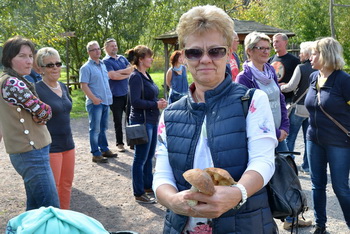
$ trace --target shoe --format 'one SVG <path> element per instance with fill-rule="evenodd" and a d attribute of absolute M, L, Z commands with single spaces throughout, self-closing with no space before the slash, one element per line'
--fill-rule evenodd
<path fill-rule="evenodd" d="M 108 158 L 114 158 L 118 156 L 119 155 L 115 153 L 111 153 L 113 152 L 109 150 L 108 151 L 102 152 L 102 156 Z"/>
<path fill-rule="evenodd" d="M 316 225 L 315 228 L 316 226 L 315 232 L 314 230 L 314 234 L 325 234 L 326 232 L 326 227 L 320 227 Z"/>
<path fill-rule="evenodd" d="M 118 151 L 119 152 L 125 152 L 125 149 L 123 144 L 119 144 L 117 145 Z"/>
<path fill-rule="evenodd" d="M 298 227 L 308 227 L 312 225 L 312 221 L 311 220 L 307 220 L 299 219 L 298 222 Z M 292 223 L 285 221 L 283 225 L 283 228 L 286 230 L 290 230 L 292 227 Z M 294 227 L 296 224 L 296 220 L 294 223 Z"/>
<path fill-rule="evenodd" d="M 155 196 L 154 192 L 152 188 L 148 189 L 144 189 L 145 193 L 150 196 L 154 197 Z"/>
<path fill-rule="evenodd" d="M 151 204 L 157 203 L 155 202 L 157 201 L 153 198 L 150 198 L 146 193 L 142 195 L 138 197 L 139 196 L 135 196 L 135 200 L 140 203 Z"/>
<path fill-rule="evenodd" d="M 99 163 L 108 163 L 108 159 L 104 157 L 100 156 L 93 156 L 92 158 L 92 162 Z"/>

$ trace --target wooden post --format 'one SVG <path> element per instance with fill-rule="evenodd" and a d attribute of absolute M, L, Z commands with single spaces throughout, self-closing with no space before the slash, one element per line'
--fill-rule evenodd
<path fill-rule="evenodd" d="M 164 79 L 163 86 L 164 94 L 164 98 L 167 99 L 168 97 L 167 92 L 166 75 L 169 68 L 169 61 L 168 44 L 166 43 L 164 43 L 164 47 L 165 59 L 165 63 L 164 68 L 165 66 Z"/>
<path fill-rule="evenodd" d="M 70 37 L 76 37 L 74 31 L 69 31 L 71 32 L 66 32 L 59 34 L 61 37 L 65 37 L 66 39 L 66 70 L 67 80 L 66 85 L 69 91 L 70 92 L 71 92 L 70 87 L 70 80 L 69 71 L 70 67 L 69 62 L 69 43 Z"/>

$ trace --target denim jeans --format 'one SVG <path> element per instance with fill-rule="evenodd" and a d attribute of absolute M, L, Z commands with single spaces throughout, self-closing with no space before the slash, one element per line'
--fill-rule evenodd
<path fill-rule="evenodd" d="M 308 156 L 309 162 L 312 185 L 312 192 L 314 207 L 314 212 L 316 220 L 316 224 L 321 227 L 325 227 L 327 221 L 326 210 L 326 199 L 327 171 L 327 162 L 329 165 L 330 173 L 333 191 L 337 197 L 348 227 L 350 228 L 350 194 L 349 181 L 350 159 L 350 148 L 345 148 L 329 145 L 322 144 L 322 145 L 316 143 L 312 141 L 307 141 Z"/>
<path fill-rule="evenodd" d="M 140 196 L 145 193 L 144 189 L 151 189 L 153 180 L 152 167 L 152 160 L 154 156 L 157 140 L 157 129 L 158 125 L 148 124 L 147 122 L 146 127 L 149 139 L 148 143 L 145 144 L 135 145 L 135 151 L 133 163 L 132 168 L 133 190 L 134 196 Z M 133 122 L 131 124 L 137 124 L 139 123 Z"/>
<path fill-rule="evenodd" d="M 108 151 L 108 142 L 106 136 L 106 131 L 108 128 L 108 124 L 109 106 L 107 105 L 100 104 L 98 105 L 90 104 L 85 108 L 87 108 L 89 120 L 89 132 L 91 152 L 93 156 L 101 156 L 103 152 Z"/>
<path fill-rule="evenodd" d="M 22 153 L 10 154 L 10 159 L 12 164 L 15 169 L 23 178 L 26 192 L 27 200 L 27 205 L 26 210 L 38 209 L 42 206 L 46 207 L 51 206 L 59 208 L 59 200 L 54 178 L 50 165 L 49 152 L 49 145 L 41 149 L 34 149 L 28 152 Z"/>
<path fill-rule="evenodd" d="M 286 143 L 286 140 L 282 140 L 284 141 L 278 142 L 278 145 L 275 149 L 276 152 L 284 152 L 289 151 Z"/>
<path fill-rule="evenodd" d="M 307 157 L 306 138 L 306 132 L 309 124 L 308 122 L 308 118 L 302 117 L 295 115 L 295 109 L 294 107 L 289 117 L 290 123 L 289 134 L 286 139 L 287 144 L 288 148 L 290 151 L 294 151 L 295 143 L 300 127 L 302 127 L 304 143 L 304 149 L 303 162 L 301 166 L 304 171 L 309 171 L 309 166 Z"/>
<path fill-rule="evenodd" d="M 116 139 L 116 145 L 120 145 L 118 144 L 124 145 L 123 140 L 122 122 L 122 118 L 123 112 L 126 112 L 127 100 L 127 95 L 123 96 L 121 96 L 119 97 L 113 96 L 113 103 L 114 104 L 110 105 L 111 112 L 112 110 L 114 124 Z"/>

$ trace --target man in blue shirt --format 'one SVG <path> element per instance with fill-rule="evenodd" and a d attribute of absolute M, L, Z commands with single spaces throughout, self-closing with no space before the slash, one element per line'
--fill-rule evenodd
<path fill-rule="evenodd" d="M 124 152 L 125 150 L 123 140 L 122 122 L 122 118 L 123 112 L 126 112 L 127 101 L 128 87 L 128 79 L 130 75 L 134 68 L 133 68 L 125 57 L 117 54 L 118 50 L 117 43 L 115 39 L 108 39 L 104 44 L 104 48 L 106 55 L 103 61 L 107 67 L 109 79 L 110 88 L 113 96 L 113 103 L 110 107 L 112 111 L 113 115 L 114 123 L 116 138 L 116 144 L 119 152 Z"/>
<path fill-rule="evenodd" d="M 42 80 L 42 77 L 39 71 L 39 66 L 38 68 L 37 62 L 35 62 L 37 50 L 35 50 L 33 58 L 34 62 L 33 63 L 33 68 L 31 69 L 31 73 L 28 75 L 23 76 L 30 82 L 34 84 L 37 82 Z"/>
<path fill-rule="evenodd" d="M 108 142 L 106 136 L 106 131 L 108 127 L 108 123 L 109 107 L 112 103 L 112 96 L 108 81 L 109 80 L 107 70 L 105 64 L 99 59 L 101 55 L 101 50 L 97 41 L 92 41 L 87 44 L 87 50 L 89 55 L 89 59 L 80 69 L 80 75 L 79 80 L 83 91 L 86 95 L 86 108 L 88 112 L 89 120 L 89 129 L 91 152 L 93 156 L 91 161 L 98 163 L 104 163 L 108 162 L 107 157 L 115 157 L 118 155 L 111 152 L 108 147 Z"/>

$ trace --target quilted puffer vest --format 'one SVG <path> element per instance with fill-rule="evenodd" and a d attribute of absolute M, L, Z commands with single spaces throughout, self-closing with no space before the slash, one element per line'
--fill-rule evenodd
<path fill-rule="evenodd" d="M 167 142 L 169 159 L 177 184 L 178 191 L 188 189 L 192 186 L 185 181 L 182 175 L 186 170 L 193 168 L 194 155 L 204 118 L 206 115 L 206 121 L 208 141 L 208 145 L 210 149 L 213 161 L 215 167 L 219 167 L 227 170 L 236 181 L 240 179 L 247 166 L 248 160 L 246 129 L 246 124 L 241 99 L 248 88 L 236 83 L 232 83 L 230 77 L 227 77 L 216 89 L 205 92 L 205 97 L 206 103 L 195 103 L 190 94 L 171 105 L 165 110 L 164 114 L 167 136 Z M 274 224 L 268 204 L 267 194 L 265 188 L 248 199 L 244 206 L 237 210 L 231 210 L 227 212 L 220 217 L 213 220 L 213 233 L 273 233 L 274 228 Z M 188 217 L 176 214 L 168 209 L 166 217 L 164 229 L 164 233 L 181 233 L 187 223 Z"/>

